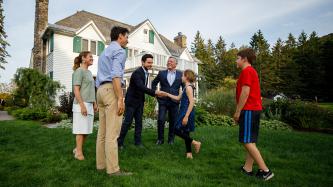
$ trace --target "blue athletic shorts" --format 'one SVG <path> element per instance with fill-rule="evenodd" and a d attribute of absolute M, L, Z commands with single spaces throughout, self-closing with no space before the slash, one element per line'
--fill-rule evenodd
<path fill-rule="evenodd" d="M 260 115 L 261 111 L 255 111 L 247 110 L 243 110 L 240 115 L 239 122 L 239 142 L 242 143 L 256 143 L 258 138 L 259 129 L 260 119 Z"/>

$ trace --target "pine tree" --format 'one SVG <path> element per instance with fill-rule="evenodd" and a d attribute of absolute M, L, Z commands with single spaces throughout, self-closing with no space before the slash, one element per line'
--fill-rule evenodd
<path fill-rule="evenodd" d="M 218 63 L 222 63 L 223 61 L 224 56 L 226 52 L 226 44 L 223 38 L 221 37 L 223 36 L 219 36 L 217 43 L 215 45 L 215 54 L 216 60 Z"/>
<path fill-rule="evenodd" d="M 5 69 L 4 64 L 7 64 L 6 57 L 10 57 L 10 56 L 6 50 L 6 47 L 10 45 L 9 44 L 6 40 L 7 36 L 5 31 L 4 28 L 4 20 L 5 16 L 3 14 L 4 10 L 3 9 L 3 0 L 0 0 L 0 67 L 1 69 Z"/>
<path fill-rule="evenodd" d="M 278 38 L 277 42 L 275 44 L 272 49 L 272 56 L 271 63 L 269 63 L 269 67 L 272 72 L 273 76 L 269 77 L 270 81 L 272 84 L 272 88 L 273 88 L 275 93 L 277 93 L 281 91 L 279 85 L 280 87 L 281 78 L 280 80 L 281 67 L 283 59 L 284 59 L 282 51 L 283 47 L 283 42 L 281 38 Z"/>
<path fill-rule="evenodd" d="M 258 71 L 260 82 L 260 84 L 264 93 L 266 93 L 272 89 L 271 86 L 271 81 L 270 83 L 269 78 L 272 74 L 269 70 L 268 63 L 269 65 L 270 56 L 270 52 L 269 45 L 266 39 L 265 39 L 261 30 L 257 30 L 259 31 L 253 35 L 251 39 L 250 44 L 251 48 L 255 50 L 257 58 L 255 63 L 253 64 L 254 68 Z"/>
<path fill-rule="evenodd" d="M 205 67 L 208 62 L 207 61 L 207 53 L 205 45 L 204 40 L 201 35 L 199 31 L 197 31 L 193 42 L 191 48 L 192 52 L 195 56 L 197 58 L 203 63 L 199 65 L 199 76 L 200 74 L 199 84 L 201 92 L 201 93 L 205 93 L 205 92 L 207 89 L 206 73 L 206 67 Z"/>

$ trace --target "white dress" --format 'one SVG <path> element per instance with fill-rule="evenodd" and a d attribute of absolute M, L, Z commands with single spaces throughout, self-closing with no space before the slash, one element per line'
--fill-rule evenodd
<path fill-rule="evenodd" d="M 86 105 L 87 112 L 87 116 L 82 115 L 81 112 L 81 108 L 79 104 L 73 104 L 73 110 L 72 108 L 73 114 L 73 126 L 72 131 L 73 129 L 73 134 L 90 134 L 93 132 L 93 128 L 94 114 L 93 103 L 88 103 L 84 102 L 85 107 Z"/>

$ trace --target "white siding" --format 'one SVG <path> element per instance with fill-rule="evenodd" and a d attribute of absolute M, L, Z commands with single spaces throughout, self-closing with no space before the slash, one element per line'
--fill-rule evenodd
<path fill-rule="evenodd" d="M 54 49 L 53 54 L 54 52 L 53 59 L 54 59 L 53 68 L 54 73 L 53 74 L 53 80 L 59 81 L 64 87 L 65 85 L 65 90 L 66 92 L 71 91 L 72 77 L 73 70 L 72 70 L 74 59 L 78 54 L 77 53 L 73 53 L 73 39 L 72 37 L 56 34 L 54 34 Z"/>

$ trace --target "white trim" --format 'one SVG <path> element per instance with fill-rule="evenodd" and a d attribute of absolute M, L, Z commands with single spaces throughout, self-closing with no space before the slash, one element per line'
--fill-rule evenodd
<path fill-rule="evenodd" d="M 90 21 L 85 25 L 84 26 L 77 30 L 75 34 L 78 35 L 88 27 L 91 25 L 92 25 L 92 26 L 99 36 L 101 39 L 102 37 L 102 39 L 105 44 L 106 40 L 106 39 L 95 24 L 92 20 Z"/>
<path fill-rule="evenodd" d="M 187 47 L 186 47 L 184 51 L 179 55 L 182 56 L 182 54 L 187 53 L 185 54 L 189 57 L 190 61 L 192 61 L 194 64 L 195 62 L 190 53 Z"/>
<path fill-rule="evenodd" d="M 148 26 L 150 26 L 154 32 L 156 34 L 154 34 L 158 40 L 162 43 L 163 48 L 167 51 L 168 55 L 171 56 L 171 54 L 167 47 L 166 47 L 164 43 L 160 37 L 158 32 L 156 30 L 152 23 L 151 24 L 150 20 L 146 20 L 145 22 L 140 25 L 141 26 L 137 28 L 129 34 L 129 38 L 131 36 L 135 33 L 142 27 L 144 26 L 142 25 L 148 24 Z M 149 35 L 149 30 L 148 33 Z"/>

